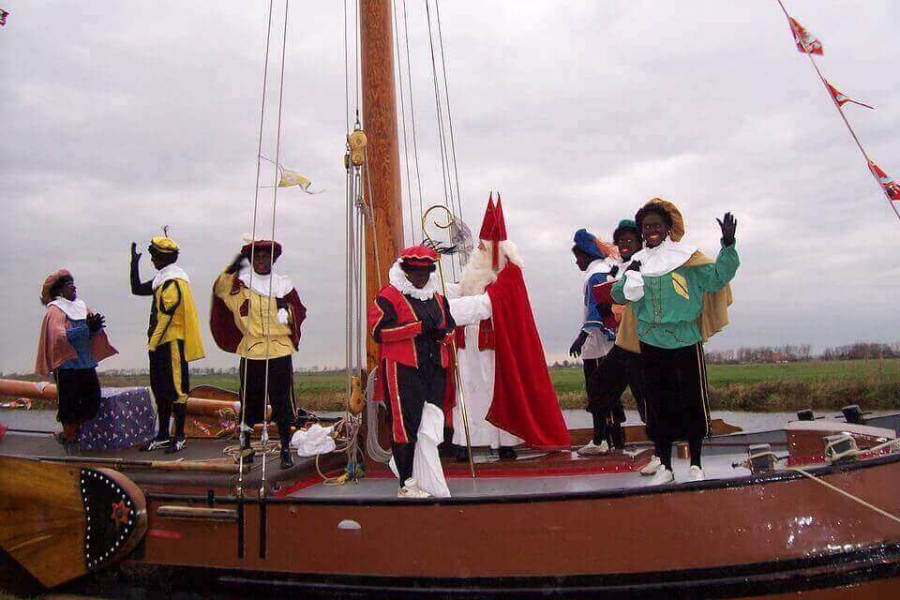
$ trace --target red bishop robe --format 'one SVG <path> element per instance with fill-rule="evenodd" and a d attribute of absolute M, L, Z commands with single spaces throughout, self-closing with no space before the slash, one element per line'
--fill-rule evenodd
<path fill-rule="evenodd" d="M 485 289 L 491 299 L 495 360 L 494 386 L 492 402 L 485 419 L 493 425 L 524 440 L 532 447 L 544 449 L 571 449 L 571 440 L 555 391 L 551 382 L 541 341 L 536 326 L 521 269 L 510 262 L 498 275 L 497 280 Z"/>

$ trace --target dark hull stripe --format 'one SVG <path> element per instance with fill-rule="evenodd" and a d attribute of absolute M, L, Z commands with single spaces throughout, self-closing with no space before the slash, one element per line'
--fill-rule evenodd
<path fill-rule="evenodd" d="M 412 578 L 340 575 L 313 575 L 289 573 L 241 573 L 234 571 L 207 569 L 161 568 L 160 581 L 191 581 L 195 587 L 202 579 L 222 585 L 221 591 L 226 598 L 229 591 L 239 592 L 242 597 L 279 595 L 288 591 L 337 597 L 353 596 L 403 598 L 449 598 L 453 597 L 504 598 L 582 598 L 586 597 L 619 598 L 735 598 L 836 588 L 885 579 L 900 578 L 900 544 L 874 546 L 852 552 L 785 561 L 778 561 L 713 569 L 680 570 L 676 572 L 538 577 L 476 578 Z M 852 589 L 847 589 L 845 597 L 852 598 Z"/>

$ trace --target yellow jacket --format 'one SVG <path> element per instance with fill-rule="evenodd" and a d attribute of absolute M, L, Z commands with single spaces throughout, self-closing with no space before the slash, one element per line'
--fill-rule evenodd
<path fill-rule="evenodd" d="M 262 360 L 266 358 L 278 358 L 292 354 L 296 350 L 292 337 L 296 327 L 294 323 L 298 317 L 288 310 L 289 318 L 287 323 L 282 323 L 277 320 L 278 308 L 276 298 L 263 295 L 244 286 L 234 286 L 235 275 L 223 272 L 216 280 L 213 291 L 215 298 L 221 301 L 229 311 L 237 329 L 243 337 L 234 352 L 245 358 L 253 360 Z"/>
<path fill-rule="evenodd" d="M 172 341 L 183 340 L 185 357 L 188 362 L 199 360 L 205 356 L 200 329 L 199 319 L 189 283 L 181 279 L 170 279 L 154 290 L 148 339 L 148 349 L 153 352 L 161 345 Z"/>

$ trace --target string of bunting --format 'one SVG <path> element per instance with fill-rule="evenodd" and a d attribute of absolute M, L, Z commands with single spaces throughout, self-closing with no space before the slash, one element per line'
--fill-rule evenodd
<path fill-rule="evenodd" d="M 857 135 L 843 111 L 844 105 L 850 103 L 870 109 L 875 107 L 851 98 L 842 92 L 832 83 L 825 78 L 815 60 L 813 55 L 824 56 L 824 47 L 821 41 L 789 14 L 782 0 L 777 0 L 789 23 L 794 40 L 798 51 L 807 55 L 816 73 L 829 95 L 834 105 L 866 161 L 869 171 L 880 186 L 896 216 L 900 219 L 900 213 L 896 204 L 900 199 L 900 185 L 891 178 L 870 156 L 861 143 Z"/>

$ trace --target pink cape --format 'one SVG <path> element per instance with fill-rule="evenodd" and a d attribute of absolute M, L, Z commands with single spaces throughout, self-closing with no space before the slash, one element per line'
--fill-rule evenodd
<path fill-rule="evenodd" d="M 531 446 L 544 449 L 571 449 L 571 439 L 550 378 L 542 345 L 534 319 L 521 269 L 510 263 L 499 273 L 497 281 L 486 288 L 491 300 L 496 355 L 493 397 L 486 419 L 495 426 L 523 439 Z"/>
<path fill-rule="evenodd" d="M 77 354 L 68 341 L 66 334 L 67 321 L 65 313 L 55 306 L 49 306 L 42 323 L 35 367 L 35 373 L 42 376 L 46 376 L 68 360 L 77 358 Z M 91 337 L 91 347 L 94 359 L 98 363 L 111 356 L 117 354 L 117 350 L 111 345 L 104 330 L 100 330 Z M 88 314 L 93 313 L 88 308 Z"/>

